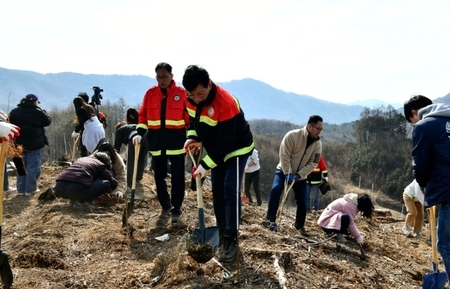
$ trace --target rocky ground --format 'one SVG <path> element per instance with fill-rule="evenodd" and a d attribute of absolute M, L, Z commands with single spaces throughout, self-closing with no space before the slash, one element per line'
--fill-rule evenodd
<path fill-rule="evenodd" d="M 98 204 L 92 213 L 70 207 L 67 200 L 59 199 L 48 202 L 40 202 L 37 195 L 30 197 L 14 195 L 4 199 L 4 211 L 1 244 L 3 250 L 8 253 L 15 280 L 12 288 L 207 288 L 422 288 L 422 277 L 431 270 L 431 248 L 427 241 L 428 237 L 408 238 L 402 234 L 403 215 L 378 207 L 373 220 L 357 219 L 357 226 L 365 237 L 366 244 L 362 251 L 350 236 L 347 243 L 337 243 L 335 239 L 327 239 L 316 224 L 321 211 L 308 213 L 306 227 L 310 233 L 310 237 L 303 237 L 293 228 L 294 208 L 288 204 L 277 233 L 269 231 L 260 224 L 265 217 L 266 203 L 259 207 L 244 203 L 242 208 L 243 214 L 240 228 L 239 243 L 241 250 L 239 262 L 227 264 L 216 263 L 214 258 L 203 264 L 198 263 L 187 253 L 186 241 L 190 229 L 197 228 L 198 217 L 195 192 L 191 191 L 187 182 L 183 214 L 179 224 L 173 226 L 168 219 L 164 220 L 159 219 L 160 208 L 157 201 L 152 176 L 147 172 L 141 185 L 137 189 L 140 199 L 136 201 L 135 210 L 128 220 L 133 229 L 122 229 L 122 214 L 126 203 L 110 199 Z M 55 178 L 63 168 L 58 166 L 44 166 L 39 186 L 41 193 L 54 183 Z M 214 226 L 210 187 L 208 181 L 204 184 L 206 227 Z M 361 192 L 354 188 L 346 187 L 345 192 Z M 426 223 L 423 235 L 427 237 L 430 231 Z M 341 197 L 341 193 L 330 191 L 334 198 Z M 158 237 L 169 237 L 163 241 L 157 240 Z M 13 185 L 15 177 L 9 177 Z"/>

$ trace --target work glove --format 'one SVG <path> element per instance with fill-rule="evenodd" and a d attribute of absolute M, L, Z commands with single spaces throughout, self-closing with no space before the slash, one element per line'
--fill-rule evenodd
<path fill-rule="evenodd" d="M 71 135 L 72 140 L 75 141 L 80 135 L 80 133 L 78 133 L 74 131 L 73 131 Z"/>
<path fill-rule="evenodd" d="M 137 135 L 133 137 L 132 142 L 134 146 L 135 146 L 141 143 L 142 137 L 143 136 Z"/>
<path fill-rule="evenodd" d="M 360 236 L 360 237 L 356 239 L 356 241 L 360 246 L 361 244 L 361 246 L 365 244 L 362 236 Z"/>
<path fill-rule="evenodd" d="M 195 180 L 198 175 L 201 177 L 201 178 L 205 176 L 206 172 L 206 171 L 201 164 L 197 167 L 193 167 L 192 170 L 193 171 L 192 175 Z"/>
<path fill-rule="evenodd" d="M 329 181 L 329 178 L 327 177 L 323 177 L 324 181 L 327 182 Z"/>
<path fill-rule="evenodd" d="M 199 147 L 194 145 L 197 141 L 193 139 L 187 139 L 184 145 L 184 149 L 187 155 L 188 154 L 189 154 L 190 149 L 191 151 L 194 150 L 194 152 L 198 152 L 200 148 Z"/>
<path fill-rule="evenodd" d="M 117 199 L 122 200 L 123 198 L 123 193 L 120 191 L 118 190 L 114 192 L 114 195 Z"/>
<path fill-rule="evenodd" d="M 299 180 L 299 176 L 298 174 L 292 175 L 294 174 L 289 174 L 286 176 L 287 180 L 287 181 L 289 185 L 294 181 L 295 181 L 295 182 Z"/>
<path fill-rule="evenodd" d="M 11 140 L 16 136 L 19 136 L 19 132 L 20 128 L 17 126 L 13 124 L 5 122 L 0 122 L 0 136 L 1 138 L 5 138 Z"/>

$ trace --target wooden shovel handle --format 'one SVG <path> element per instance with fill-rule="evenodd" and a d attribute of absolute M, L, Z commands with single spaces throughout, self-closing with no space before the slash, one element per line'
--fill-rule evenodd
<path fill-rule="evenodd" d="M 0 233 L 1 235 L 1 230 L 3 214 L 3 199 L 4 183 L 3 184 L 4 176 L 4 171 L 8 148 L 8 141 L 2 137 L 1 141 L 0 158 L 0 194 L 2 194 L 0 197 Z"/>

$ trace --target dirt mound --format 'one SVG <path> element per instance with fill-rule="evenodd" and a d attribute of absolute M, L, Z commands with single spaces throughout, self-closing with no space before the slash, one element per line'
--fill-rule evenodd
<path fill-rule="evenodd" d="M 353 238 L 348 237 L 348 243 L 336 243 L 335 239 L 326 238 L 322 231 L 315 223 L 321 212 L 310 212 L 307 216 L 306 227 L 310 234 L 307 238 L 300 235 L 292 225 L 295 213 L 294 208 L 286 208 L 278 232 L 272 232 L 261 226 L 267 206 L 255 206 L 244 203 L 242 209 L 243 214 L 238 242 L 241 249 L 239 262 L 219 264 L 213 259 L 203 264 L 196 263 L 187 253 L 186 242 L 188 231 L 198 227 L 197 219 L 196 194 L 188 188 L 190 176 L 187 176 L 186 196 L 180 223 L 172 225 L 169 218 L 159 218 L 160 207 L 156 197 L 152 176 L 147 172 L 137 192 L 139 197 L 129 221 L 133 228 L 133 234 L 128 238 L 126 230 L 122 228 L 122 215 L 125 204 L 110 199 L 96 205 L 95 211 L 90 213 L 70 207 L 67 200 L 59 199 L 47 202 L 40 202 L 37 195 L 30 197 L 13 195 L 4 201 L 4 218 L 2 238 L 2 249 L 8 253 L 15 280 L 12 288 L 228 288 L 421 288 L 423 275 L 431 271 L 431 250 L 426 237 L 409 238 L 401 234 L 402 220 L 387 210 L 377 210 L 373 220 L 357 219 L 357 226 L 365 237 L 366 244 L 363 253 Z M 56 166 L 44 166 L 39 187 L 42 193 L 48 188 L 63 168 Z M 207 227 L 215 225 L 209 185 L 205 182 L 205 219 Z M 165 242 L 154 238 L 166 235 L 170 237 Z M 424 226 L 424 236 L 428 235 L 428 226 Z M 12 184 L 15 178 L 10 177 Z"/>

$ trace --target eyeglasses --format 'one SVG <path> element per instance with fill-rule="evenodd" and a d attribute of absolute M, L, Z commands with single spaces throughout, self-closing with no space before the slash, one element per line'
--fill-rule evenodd
<path fill-rule="evenodd" d="M 161 76 L 158 75 L 155 77 L 157 81 L 161 80 L 165 80 L 171 77 L 170 73 L 169 75 Z"/>
<path fill-rule="evenodd" d="M 320 132 L 324 131 L 323 130 L 323 127 L 318 127 L 314 125 L 311 124 L 312 128 L 313 127 Z"/>

